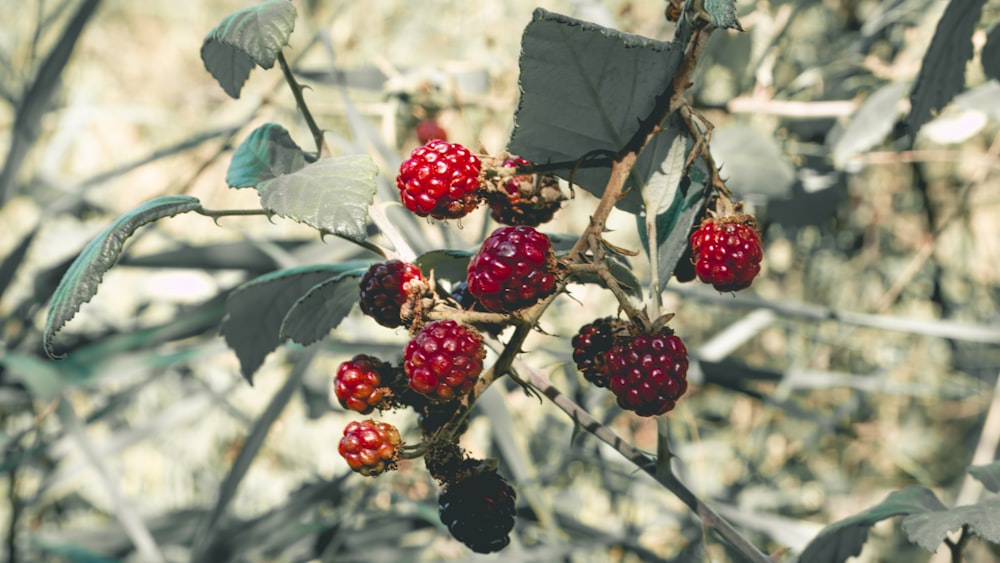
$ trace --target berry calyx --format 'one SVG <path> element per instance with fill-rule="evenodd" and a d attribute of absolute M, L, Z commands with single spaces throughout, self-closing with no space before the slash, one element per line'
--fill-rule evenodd
<path fill-rule="evenodd" d="M 688 355 L 682 340 L 666 329 L 664 334 L 643 334 L 619 339 L 606 354 L 606 369 L 609 376 L 609 387 L 616 397 L 620 407 L 633 411 L 640 416 L 656 416 L 674 409 L 677 400 L 687 391 L 686 375 L 688 367 Z"/>
<path fill-rule="evenodd" d="M 411 296 L 421 294 L 426 288 L 416 283 L 424 281 L 421 271 L 415 265 L 393 259 L 386 262 L 372 265 L 360 280 L 360 305 L 362 312 L 383 326 L 394 328 L 401 326 L 401 311 L 403 306 Z"/>
<path fill-rule="evenodd" d="M 366 476 L 376 476 L 387 470 L 395 469 L 402 441 L 399 432 L 393 425 L 368 419 L 363 421 L 352 421 L 346 427 L 338 449 L 339 453 L 345 459 L 352 470 Z"/>
<path fill-rule="evenodd" d="M 393 394 L 387 384 L 391 378 L 391 366 L 369 355 L 359 354 L 350 360 L 341 363 L 333 382 L 334 392 L 339 402 L 344 408 L 364 414 L 370 414 L 375 408 L 384 408 Z"/>
<path fill-rule="evenodd" d="M 690 244 L 697 276 L 702 282 L 713 285 L 719 292 L 736 291 L 748 288 L 759 272 L 762 253 L 759 234 L 754 217 L 740 213 L 722 218 L 706 218 L 695 233 L 690 238 Z"/>
<path fill-rule="evenodd" d="M 396 181 L 403 204 L 411 211 L 421 217 L 430 216 L 437 219 L 454 219 L 464 217 L 476 207 L 479 197 L 481 161 L 464 146 L 437 139 L 413 150 L 409 158 L 402 162 Z"/>
<path fill-rule="evenodd" d="M 443 487 L 439 497 L 439 514 L 442 522 L 446 525 L 453 536 L 477 553 L 487 553 L 499 551 L 509 544 L 509 533 L 514 528 L 516 492 L 496 471 L 485 471 L 467 477 L 456 483 L 447 484 Z"/>
<path fill-rule="evenodd" d="M 530 306 L 554 292 L 556 287 L 555 258 L 549 237 L 529 226 L 508 226 L 496 229 L 485 241 L 468 266 L 468 289 L 484 307 L 490 311 L 508 313 Z"/>
<path fill-rule="evenodd" d="M 482 372 L 485 349 L 480 335 L 472 329 L 453 320 L 442 320 L 429 323 L 407 344 L 404 353 L 404 369 L 411 389 L 435 401 L 450 401 L 469 392 Z"/>
<path fill-rule="evenodd" d="M 573 358 L 579 370 L 589 382 L 599 387 L 607 387 L 609 383 L 609 375 L 606 363 L 606 355 L 611 349 L 615 342 L 615 331 L 624 323 L 611 317 L 597 319 L 581 327 L 577 334 L 572 338 Z"/>
<path fill-rule="evenodd" d="M 434 119 L 425 119 L 416 124 L 415 130 L 418 140 L 421 144 L 425 144 L 432 140 L 439 139 L 437 140 L 448 141 L 447 132 Z"/>
<path fill-rule="evenodd" d="M 539 177 L 534 174 L 501 177 L 491 183 L 492 189 L 485 191 L 485 198 L 490 208 L 492 219 L 506 225 L 517 225 L 536 226 L 549 221 L 560 208 L 563 198 L 556 177 L 546 174 Z M 531 162 L 519 157 L 505 159 L 500 166 L 508 168 L 530 165 Z"/>

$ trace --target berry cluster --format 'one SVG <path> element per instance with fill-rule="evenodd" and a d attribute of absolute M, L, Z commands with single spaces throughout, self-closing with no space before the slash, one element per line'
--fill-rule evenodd
<path fill-rule="evenodd" d="M 371 266 L 361 277 L 359 299 L 362 312 L 386 328 L 404 327 L 411 335 L 398 366 L 362 353 L 340 364 L 333 381 L 333 392 L 342 407 L 363 414 L 406 406 L 418 413 L 421 442 L 418 446 L 404 446 L 400 432 L 388 423 L 366 420 L 347 424 L 339 451 L 353 471 L 372 477 L 397 467 L 397 461 L 422 455 L 428 471 L 440 485 L 439 516 L 452 535 L 475 552 L 495 552 L 508 545 L 516 511 L 516 492 L 496 470 L 496 461 L 471 459 L 458 443 L 474 400 L 493 379 L 483 380 L 486 356 L 482 331 L 495 337 L 512 323 L 522 330 L 531 329 L 529 309 L 562 289 L 580 258 L 558 261 L 550 238 L 535 227 L 551 219 L 563 200 L 557 181 L 551 176 L 511 171 L 533 166 L 526 159 L 478 157 L 460 145 L 448 142 L 431 121 L 417 128 L 418 136 L 429 139 L 401 164 L 397 182 L 403 204 L 418 216 L 440 219 L 460 219 L 485 200 L 494 220 L 504 225 L 492 231 L 468 262 L 465 280 L 452 280 L 449 292 L 417 266 L 394 258 Z M 683 342 L 666 324 L 672 314 L 653 320 L 621 301 L 628 318 L 601 317 L 582 326 L 572 340 L 572 357 L 586 381 L 609 390 L 621 408 L 648 418 L 670 412 L 687 390 L 688 353 Z M 754 220 L 725 199 L 692 231 L 684 258 L 674 272 L 680 281 L 698 278 L 724 292 L 747 288 L 760 270 L 760 239 Z M 582 272 L 600 271 L 604 247 L 590 246 Z"/>

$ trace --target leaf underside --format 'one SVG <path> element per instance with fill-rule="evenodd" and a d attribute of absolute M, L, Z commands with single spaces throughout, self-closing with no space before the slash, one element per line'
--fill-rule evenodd
<path fill-rule="evenodd" d="M 76 315 L 82 305 L 90 301 L 96 293 L 104 275 L 116 262 L 122 253 L 125 242 L 139 227 L 163 218 L 201 208 L 199 200 L 191 196 L 175 195 L 156 198 L 120 216 L 85 247 L 67 270 L 53 294 L 43 334 L 43 347 L 47 355 L 52 358 L 62 357 L 54 352 L 54 338 L 57 332 Z"/>
<path fill-rule="evenodd" d="M 949 509 L 912 514 L 903 519 L 902 527 L 910 540 L 930 552 L 935 552 L 946 537 L 949 532 L 958 530 L 967 525 L 969 530 L 992 543 L 1000 543 L 1000 498 L 994 497 L 969 506 L 961 506 Z"/>

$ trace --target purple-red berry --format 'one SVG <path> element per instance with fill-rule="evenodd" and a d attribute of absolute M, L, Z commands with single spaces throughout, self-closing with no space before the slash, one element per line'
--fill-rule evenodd
<path fill-rule="evenodd" d="M 360 280 L 360 305 L 362 312 L 376 320 L 379 324 L 391 328 L 399 327 L 402 323 L 401 316 L 401 308 L 413 294 L 420 290 L 415 282 L 424 282 L 422 274 L 417 266 L 396 259 L 372 265 Z"/>
<path fill-rule="evenodd" d="M 411 389 L 435 401 L 450 401 L 469 392 L 482 372 L 485 352 L 481 336 L 474 330 L 453 320 L 442 320 L 429 323 L 407 344 L 404 353 L 404 369 Z"/>
<path fill-rule="evenodd" d="M 609 387 L 615 395 L 620 406 L 641 416 L 654 416 L 673 410 L 677 401 L 687 389 L 688 354 L 680 338 L 672 334 L 661 334 L 655 335 L 641 334 L 636 336 L 619 339 L 607 353 L 605 361 L 609 379 Z"/>
<path fill-rule="evenodd" d="M 391 394 L 388 384 L 388 380 L 391 376 L 391 367 L 376 358 L 360 353 L 350 360 L 341 363 L 334 378 L 334 392 L 339 402 L 344 408 L 364 414 L 368 414 L 377 408 L 381 408 Z"/>
<path fill-rule="evenodd" d="M 496 229 L 485 241 L 468 266 L 468 289 L 486 309 L 496 312 L 512 312 L 532 305 L 553 293 L 556 288 L 555 258 L 549 237 L 529 226 L 508 226 Z"/>
<path fill-rule="evenodd" d="M 690 244 L 697 276 L 704 283 L 713 285 L 719 292 L 736 291 L 748 288 L 760 271 L 762 252 L 759 233 L 754 218 L 747 215 L 739 214 L 724 219 L 706 218 L 690 239 Z"/>
<path fill-rule="evenodd" d="M 481 161 L 464 146 L 437 139 L 413 150 L 410 157 L 402 162 L 396 181 L 403 204 L 411 211 L 421 217 L 430 216 L 437 219 L 456 219 L 465 216 L 477 206 L 479 197 Z"/>
<path fill-rule="evenodd" d="M 609 375 L 605 357 L 615 343 L 615 335 L 616 325 L 623 323 L 610 317 L 598 319 L 581 327 L 577 334 L 572 338 L 573 358 L 579 370 L 589 382 L 599 387 L 607 387 L 609 382 Z"/>

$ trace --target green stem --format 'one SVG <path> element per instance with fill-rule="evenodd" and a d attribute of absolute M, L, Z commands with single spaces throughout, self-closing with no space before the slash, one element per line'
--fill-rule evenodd
<path fill-rule="evenodd" d="M 306 122 L 313 136 L 316 147 L 317 158 L 324 154 L 329 154 L 329 150 L 325 143 L 323 131 L 318 125 L 312 115 L 308 107 L 302 94 L 304 87 L 297 82 L 283 54 L 280 50 L 277 59 L 281 67 L 284 76 L 291 89 L 299 110 Z"/>
<path fill-rule="evenodd" d="M 202 208 L 193 210 L 197 213 L 215 219 L 228 216 L 266 216 L 272 213 L 265 209 L 233 209 L 213 210 Z"/>

